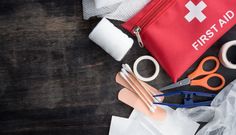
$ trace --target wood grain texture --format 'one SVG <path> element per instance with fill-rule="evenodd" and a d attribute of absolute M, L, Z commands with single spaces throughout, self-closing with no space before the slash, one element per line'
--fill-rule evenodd
<path fill-rule="evenodd" d="M 0 3 L 0 99 L 0 135 L 24 135 L 28 134 L 32 135 L 37 134 L 42 135 L 103 135 L 108 134 L 111 116 L 114 115 L 128 117 L 132 109 L 117 100 L 117 93 L 121 87 L 114 81 L 115 75 L 120 69 L 122 63 L 127 63 L 131 65 L 140 56 L 148 53 L 147 51 L 138 47 L 137 42 L 121 63 L 114 60 L 100 48 L 90 41 L 87 37 L 89 33 L 100 19 L 92 19 L 86 22 L 82 18 L 82 13 L 81 0 L 1 0 Z M 220 46 L 225 42 L 236 38 L 236 27 L 234 27 L 211 48 L 207 52 L 203 57 L 209 55 L 217 55 Z M 157 79 L 150 83 L 158 88 L 171 83 L 169 78 L 162 69 Z M 219 72 L 226 77 L 227 83 L 236 78 L 236 74 L 234 70 L 229 70 L 222 67 Z M 145 65 L 141 65 L 144 72 L 149 72 L 150 66 Z M 192 90 L 205 90 L 201 88 L 194 88 L 186 87 L 183 89 Z M 191 72 L 196 67 L 195 63 L 186 74 Z M 180 102 L 179 98 L 172 98 L 173 101 Z M 118 27 L 120 22 L 113 21 Z"/>

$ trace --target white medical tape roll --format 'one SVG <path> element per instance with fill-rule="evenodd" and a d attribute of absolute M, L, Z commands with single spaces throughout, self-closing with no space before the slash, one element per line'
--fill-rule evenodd
<path fill-rule="evenodd" d="M 114 26 L 110 21 L 105 18 L 103 18 L 93 30 L 90 34 L 89 37 L 90 39 L 102 48 L 116 60 L 120 62 L 132 46 L 134 41 L 132 40 L 134 39 L 130 38 L 119 29 Z"/>
<path fill-rule="evenodd" d="M 222 64 L 223 65 L 227 68 L 232 69 L 236 69 L 236 64 L 233 64 L 227 57 L 227 53 L 231 47 L 236 46 L 236 40 L 228 42 L 227 43 L 223 45 L 219 53 L 219 57 L 220 61 Z"/>
<path fill-rule="evenodd" d="M 160 69 L 160 67 L 158 63 L 153 57 L 145 55 L 146 56 L 142 56 L 137 59 L 134 64 L 133 67 L 134 74 L 135 74 L 137 78 L 143 81 L 148 82 L 152 81 L 158 76 Z M 142 61 L 144 60 L 149 60 L 153 62 L 155 66 L 155 72 L 152 76 L 147 78 L 143 77 L 138 73 L 137 68 L 138 64 Z"/>

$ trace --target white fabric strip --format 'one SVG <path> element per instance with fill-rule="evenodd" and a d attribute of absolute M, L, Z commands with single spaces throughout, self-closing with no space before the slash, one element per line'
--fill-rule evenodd
<path fill-rule="evenodd" d="M 126 21 L 133 16 L 145 6 L 151 0 L 94 0 L 83 0 L 83 11 L 84 19 L 87 20 L 90 18 L 95 16 L 100 17 L 105 17 L 111 19 L 123 21 Z M 110 2 L 111 1 L 113 2 Z"/>
<path fill-rule="evenodd" d="M 92 17 L 97 16 L 105 16 L 105 15 L 115 11 L 118 7 L 121 4 L 119 3 L 118 3 L 114 5 L 110 6 L 97 9 L 95 5 L 95 4 L 94 0 L 84 0 L 82 1 L 83 9 L 83 17 L 86 21 L 87 20 Z"/>
<path fill-rule="evenodd" d="M 149 0 L 124 0 L 115 11 L 104 16 L 107 18 L 116 20 L 125 21 L 126 21 L 132 17 L 138 12 L 149 2 L 151 1 Z"/>
<path fill-rule="evenodd" d="M 120 3 L 124 0 L 94 0 L 95 4 L 95 5 L 97 9 L 110 6 L 116 4 Z"/>

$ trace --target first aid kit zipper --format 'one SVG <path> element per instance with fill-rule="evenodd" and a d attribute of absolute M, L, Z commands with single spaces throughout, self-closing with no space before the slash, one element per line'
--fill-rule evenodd
<path fill-rule="evenodd" d="M 175 0 L 161 0 L 161 1 L 156 3 L 153 7 L 154 8 L 151 8 L 150 12 L 141 19 L 140 20 L 133 29 L 133 33 L 134 33 L 138 41 L 139 46 L 142 48 L 144 47 L 144 44 L 142 40 L 141 34 L 140 34 L 143 28 L 150 23 L 153 19 L 158 18 L 156 17 L 161 15 L 161 13 L 163 13 L 167 8 L 168 10 L 168 7 L 172 5 Z"/>

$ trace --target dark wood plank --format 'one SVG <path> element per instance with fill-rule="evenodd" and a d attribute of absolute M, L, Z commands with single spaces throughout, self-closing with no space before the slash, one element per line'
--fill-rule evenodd
<path fill-rule="evenodd" d="M 94 134 L 101 135 L 108 134 L 110 121 L 112 115 L 127 117 L 130 113 L 132 109 L 117 100 L 117 95 L 118 91 L 121 87 L 115 83 L 114 79 L 115 75 L 120 69 L 121 63 L 127 63 L 131 65 L 139 56 L 149 53 L 147 51 L 138 47 L 137 42 L 122 62 L 117 62 L 87 38 L 89 33 L 100 19 L 92 19 L 86 22 L 82 18 L 82 12 L 81 1 L 75 0 L 20 0 L 1 0 L 0 3 L 0 99 L 0 135 L 11 134 L 31 134 L 40 134 L 49 135 L 53 134 L 62 135 L 72 135 L 76 134 L 87 135 Z M 236 37 L 236 27 L 234 27 L 206 53 L 203 57 L 207 55 L 217 55 L 221 44 Z M 157 79 L 150 83 L 158 88 L 171 83 L 170 79 L 162 69 Z M 226 78 L 228 83 L 236 77 L 235 71 L 221 67 L 220 71 Z M 194 88 L 186 87 L 183 89 L 200 90 L 205 90 L 201 88 Z M 196 67 L 195 63 L 186 74 L 191 72 Z M 144 64 L 142 68 L 152 70 L 152 68 Z M 121 22 L 114 22 L 118 27 Z M 178 99 L 173 99 L 177 102 L 181 101 Z"/>

